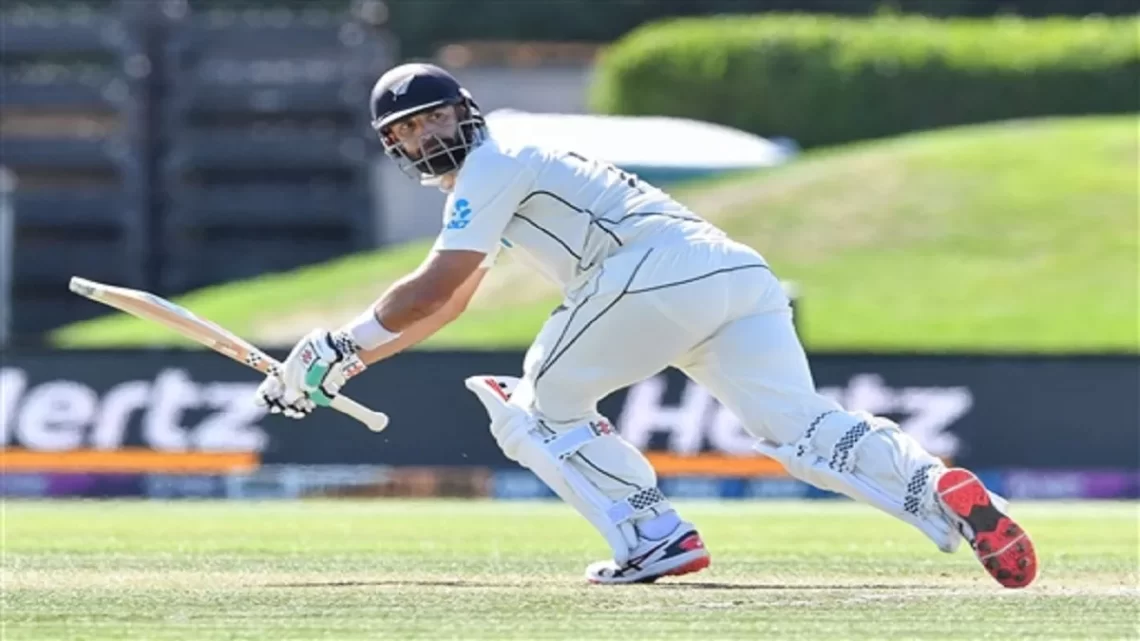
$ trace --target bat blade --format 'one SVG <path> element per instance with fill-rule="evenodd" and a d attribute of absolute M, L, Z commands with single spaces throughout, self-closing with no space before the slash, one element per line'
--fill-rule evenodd
<path fill-rule="evenodd" d="M 69 284 L 70 290 L 85 297 L 115 308 L 140 318 L 161 324 L 184 336 L 263 372 L 269 373 L 269 365 L 272 361 L 253 346 L 209 320 L 201 318 L 182 306 L 146 291 L 111 285 L 73 276 Z M 258 354 L 261 359 L 255 359 L 251 354 Z"/>
<path fill-rule="evenodd" d="M 147 291 L 111 285 L 73 276 L 69 283 L 69 289 L 77 294 L 135 316 L 163 325 L 186 337 L 264 374 L 277 376 L 281 371 L 281 364 L 251 344 L 213 322 L 199 316 L 183 307 Z M 378 432 L 386 428 L 389 419 L 386 414 L 369 409 L 342 395 L 333 398 L 331 407 L 360 421 L 373 431 Z"/>

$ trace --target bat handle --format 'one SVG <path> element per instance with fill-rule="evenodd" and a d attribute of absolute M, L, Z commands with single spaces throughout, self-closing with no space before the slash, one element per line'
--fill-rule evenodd
<path fill-rule="evenodd" d="M 389 423 L 389 418 L 385 413 L 372 410 L 343 395 L 338 395 L 332 399 L 331 407 L 358 420 L 367 426 L 373 432 L 383 431 Z"/>

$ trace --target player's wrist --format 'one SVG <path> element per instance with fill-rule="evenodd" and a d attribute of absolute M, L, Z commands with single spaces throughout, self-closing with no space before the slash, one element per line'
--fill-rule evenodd
<path fill-rule="evenodd" d="M 401 333 L 388 330 L 376 316 L 374 308 L 369 307 L 343 329 L 362 350 L 371 350 L 379 347 L 398 338 Z"/>

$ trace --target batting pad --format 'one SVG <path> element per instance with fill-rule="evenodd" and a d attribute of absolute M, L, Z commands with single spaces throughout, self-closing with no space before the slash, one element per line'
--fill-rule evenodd
<path fill-rule="evenodd" d="M 798 441 L 780 447 L 764 441 L 756 447 L 759 451 L 781 462 L 790 474 L 819 487 L 844 494 L 880 509 L 918 528 L 944 552 L 954 552 L 962 540 L 958 531 L 938 507 L 934 492 L 938 476 L 946 469 L 942 463 L 923 449 L 913 438 L 901 431 L 893 421 L 865 413 L 852 413 L 834 410 L 819 416 Z"/>
<path fill-rule="evenodd" d="M 561 498 L 583 515 L 603 536 L 613 549 L 615 561 L 622 565 L 639 542 L 634 524 L 637 520 L 671 509 L 666 498 L 656 486 L 656 476 L 648 462 L 638 450 L 621 439 L 603 418 L 558 430 L 540 425 L 538 419 L 526 410 L 510 402 L 510 394 L 517 382 L 518 378 L 486 375 L 467 378 L 465 384 L 483 403 L 491 419 L 491 432 L 506 456 L 533 472 Z"/>

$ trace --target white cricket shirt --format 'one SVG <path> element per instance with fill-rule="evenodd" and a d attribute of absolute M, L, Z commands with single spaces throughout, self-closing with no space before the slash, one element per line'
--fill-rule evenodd
<path fill-rule="evenodd" d="M 503 249 L 533 267 L 567 291 L 581 282 L 603 259 L 625 249 L 668 244 L 702 238 L 723 238 L 723 233 L 659 189 L 607 163 L 584 158 L 574 153 L 528 145 L 508 145 L 489 138 L 468 155 L 457 175 L 455 186 L 445 202 L 443 226 L 433 250 L 471 250 L 488 254 L 482 266 L 490 266 Z"/>

